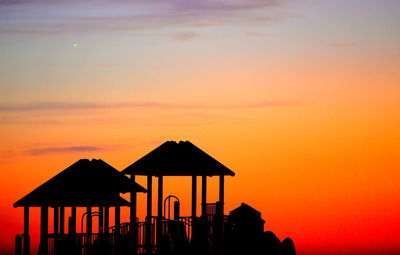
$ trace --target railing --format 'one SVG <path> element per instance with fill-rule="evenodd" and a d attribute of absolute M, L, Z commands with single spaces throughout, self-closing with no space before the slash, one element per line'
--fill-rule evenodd
<path fill-rule="evenodd" d="M 161 218 L 153 216 L 148 222 L 138 222 L 136 226 L 137 226 L 137 241 L 138 253 L 157 253 L 161 250 L 174 250 L 172 238 L 170 231 L 170 224 L 173 222 L 178 222 L 183 225 L 184 229 L 180 234 L 182 238 L 187 240 L 189 241 L 191 237 L 192 219 L 191 217 L 180 217 L 178 221 L 166 219 L 162 217 Z M 182 232 L 184 236 L 182 237 Z"/>
<path fill-rule="evenodd" d="M 145 224 L 147 223 L 143 222 L 137 222 L 137 235 L 138 249 L 138 253 L 144 253 L 145 251 Z"/>
<path fill-rule="evenodd" d="M 83 234 L 80 233 L 76 234 L 48 234 L 48 245 L 47 254 L 62 255 L 72 254 L 75 255 L 82 255 L 99 254 L 112 255 L 117 254 L 116 249 L 117 248 L 116 243 L 120 236 L 116 236 L 115 234 Z"/>
<path fill-rule="evenodd" d="M 15 254 L 18 255 L 29 255 L 30 253 L 30 236 L 25 234 L 17 234 L 15 240 Z"/>
<path fill-rule="evenodd" d="M 118 226 L 110 227 L 109 231 L 114 235 L 118 230 L 120 236 L 124 237 L 125 236 L 130 236 L 132 244 L 131 243 L 132 248 L 136 250 L 139 254 L 148 252 L 146 250 L 155 250 L 155 217 L 152 217 L 150 225 L 146 222 L 138 222 L 138 218 L 135 224 L 133 230 L 130 223 L 122 223 Z M 150 234 L 150 244 L 146 244 L 146 231 L 150 231 L 149 236 Z"/>
<path fill-rule="evenodd" d="M 123 223 L 116 227 L 110 227 L 107 233 L 95 233 L 89 234 L 85 233 L 67 234 L 48 234 L 47 244 L 44 243 L 40 251 L 45 254 L 54 255 L 91 255 L 95 254 L 114 255 L 122 254 L 121 251 L 131 251 L 138 254 L 151 253 L 158 253 L 163 249 L 174 251 L 176 248 L 176 236 L 181 241 L 188 244 L 192 241 L 193 235 L 193 221 L 192 217 L 179 217 L 179 221 L 155 217 L 151 217 L 149 222 L 136 222 L 133 226 L 129 223 Z M 203 218 L 197 218 L 196 223 L 200 221 L 201 227 L 206 235 L 210 251 L 213 251 L 215 244 L 219 242 L 220 238 L 217 241 L 216 236 L 223 236 L 223 225 L 226 225 L 227 216 L 221 217 L 211 214 Z M 17 235 L 16 242 L 16 254 L 21 255 L 25 240 L 22 240 L 21 235 Z M 210 212 L 215 212 L 215 206 L 211 204 Z M 26 238 L 28 244 L 29 246 L 29 240 Z M 174 224 L 172 229 L 171 224 Z"/>
<path fill-rule="evenodd" d="M 192 217 L 188 216 L 186 217 L 179 217 L 179 221 L 184 223 L 187 235 L 188 240 L 191 240 L 192 232 Z"/>

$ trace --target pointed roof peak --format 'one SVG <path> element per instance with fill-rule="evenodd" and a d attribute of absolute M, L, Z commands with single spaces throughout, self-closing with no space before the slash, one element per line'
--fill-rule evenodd
<path fill-rule="evenodd" d="M 261 217 L 261 213 L 257 210 L 251 206 L 245 203 L 240 203 L 242 204 L 238 207 L 234 209 L 230 212 L 230 215 L 248 214 L 252 214 L 257 215 Z"/>
<path fill-rule="evenodd" d="M 234 172 L 197 147 L 189 141 L 166 141 L 155 149 L 126 168 L 121 173 L 133 175 L 158 176 L 205 176 L 228 175 L 235 176 Z"/>
<path fill-rule="evenodd" d="M 129 191 L 146 192 L 146 189 L 136 183 L 131 181 L 130 179 L 107 163 L 100 159 L 80 159 L 67 168 L 38 187 L 30 193 L 15 203 L 13 207 L 24 206 L 39 206 L 43 205 L 56 206 L 68 206 L 72 205 L 77 206 L 85 205 L 89 206 L 102 205 L 127 205 L 127 202 L 119 196 L 120 192 L 124 193 Z"/>

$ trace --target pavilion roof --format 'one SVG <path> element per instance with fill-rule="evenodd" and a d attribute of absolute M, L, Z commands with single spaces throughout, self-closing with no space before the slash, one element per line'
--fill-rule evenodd
<path fill-rule="evenodd" d="M 120 192 L 124 193 L 129 191 L 146 192 L 146 189 L 131 180 L 123 174 L 102 160 L 95 160 L 81 159 L 41 185 L 30 193 L 15 203 L 13 207 L 26 206 L 117 206 L 130 205 L 127 201 L 119 196 Z"/>
<path fill-rule="evenodd" d="M 188 141 L 181 141 L 178 143 L 174 141 L 167 141 L 123 170 L 122 173 L 132 175 L 159 176 L 205 176 L 228 175 L 234 176 L 235 173 L 209 155 Z"/>
<path fill-rule="evenodd" d="M 232 216 L 237 216 L 242 215 L 240 216 L 247 215 L 254 215 L 258 217 L 261 217 L 261 213 L 259 211 L 252 207 L 247 204 L 243 203 L 240 203 L 242 204 L 238 207 L 232 210 L 229 215 Z"/>

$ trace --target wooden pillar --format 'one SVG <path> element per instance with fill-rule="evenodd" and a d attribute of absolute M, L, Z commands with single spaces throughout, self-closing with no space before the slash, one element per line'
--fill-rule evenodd
<path fill-rule="evenodd" d="M 54 213 L 53 214 L 54 221 L 53 222 L 53 232 L 54 234 L 58 234 L 59 232 L 59 207 L 54 207 L 53 210 Z"/>
<path fill-rule="evenodd" d="M 224 212 L 224 175 L 221 175 L 219 179 L 219 200 L 221 203 L 222 209 L 221 207 L 222 214 L 223 216 Z"/>
<path fill-rule="evenodd" d="M 86 233 L 88 234 L 92 234 L 92 209 L 89 205 L 89 207 L 87 207 L 86 214 Z"/>
<path fill-rule="evenodd" d="M 48 253 L 48 207 L 46 206 L 42 206 L 41 209 L 40 234 L 40 243 L 39 254 L 47 255 Z"/>
<path fill-rule="evenodd" d="M 180 203 L 178 199 L 176 202 L 175 200 L 173 205 L 174 209 L 174 220 L 178 220 L 179 222 L 180 214 Z M 168 217 L 169 219 L 169 216 Z"/>
<path fill-rule="evenodd" d="M 206 217 L 207 213 L 206 209 L 207 197 L 207 178 L 206 176 L 202 176 L 202 217 Z"/>
<path fill-rule="evenodd" d="M 65 230 L 64 231 L 65 223 L 65 209 L 64 207 L 60 207 L 60 223 L 59 232 L 60 234 L 64 234 Z"/>
<path fill-rule="evenodd" d="M 137 191 L 132 189 L 130 193 L 130 203 L 131 201 L 130 210 L 130 227 L 133 249 L 131 249 L 135 251 L 134 254 L 136 253 L 138 245 L 138 237 L 137 218 Z M 134 187 L 135 183 L 135 175 L 132 174 L 130 177 L 132 187 Z"/>
<path fill-rule="evenodd" d="M 115 206 L 115 221 L 114 219 L 115 227 L 115 231 L 117 235 L 120 233 L 120 206 Z"/>
<path fill-rule="evenodd" d="M 24 235 L 30 236 L 29 235 L 29 208 L 30 207 L 26 206 L 24 208 Z"/>
<path fill-rule="evenodd" d="M 24 225 L 23 242 L 23 255 L 29 255 L 30 253 L 30 244 L 29 227 L 29 208 L 30 207 L 26 206 L 24 208 Z"/>
<path fill-rule="evenodd" d="M 114 222 L 115 226 L 114 241 L 114 254 L 122 254 L 120 240 L 120 219 L 120 206 L 115 206 L 114 210 Z"/>
<path fill-rule="evenodd" d="M 162 211 L 163 199 L 163 176 L 158 176 L 158 195 L 157 200 L 158 198 L 157 205 L 157 220 L 156 229 L 157 227 L 156 234 L 157 234 L 156 238 L 157 248 L 159 249 L 161 248 L 162 236 L 162 215 L 163 209 Z"/>
<path fill-rule="evenodd" d="M 98 220 L 98 233 L 103 233 L 104 231 L 104 207 L 100 206 L 98 209 L 99 213 Z"/>
<path fill-rule="evenodd" d="M 15 253 L 13 254 L 18 255 L 22 255 L 22 239 L 21 235 L 17 234 L 15 240 Z"/>
<path fill-rule="evenodd" d="M 158 217 L 161 218 L 162 216 L 162 212 L 163 196 L 163 176 L 159 176 L 158 179 Z"/>
<path fill-rule="evenodd" d="M 147 212 L 145 234 L 145 241 L 146 251 L 147 253 L 151 253 L 152 247 L 152 227 L 151 225 L 152 221 L 151 216 L 152 218 L 152 176 L 147 176 Z"/>
<path fill-rule="evenodd" d="M 71 207 L 71 214 L 68 226 L 68 233 L 71 234 L 75 234 L 76 232 L 76 222 L 77 216 L 76 207 Z"/>
<path fill-rule="evenodd" d="M 147 217 L 150 221 L 151 220 L 152 212 L 152 176 L 147 176 Z"/>
<path fill-rule="evenodd" d="M 222 253 L 223 249 L 223 245 L 224 227 L 224 175 L 221 175 L 219 179 L 219 201 L 217 202 L 216 209 L 216 226 L 214 235 L 215 237 L 215 246 L 214 248 L 217 253 Z"/>
<path fill-rule="evenodd" d="M 130 200 L 131 204 L 130 209 L 130 224 L 132 229 L 135 227 L 137 215 L 137 195 L 136 191 L 132 190 L 130 193 Z M 135 175 L 131 175 L 131 177 L 132 187 L 135 183 Z"/>
<path fill-rule="evenodd" d="M 196 208 L 197 200 L 196 202 L 197 196 L 197 178 L 196 176 L 192 176 L 192 218 L 195 218 L 196 216 Z"/>
<path fill-rule="evenodd" d="M 104 212 L 104 233 L 109 233 L 109 208 L 110 207 L 106 206 Z"/>

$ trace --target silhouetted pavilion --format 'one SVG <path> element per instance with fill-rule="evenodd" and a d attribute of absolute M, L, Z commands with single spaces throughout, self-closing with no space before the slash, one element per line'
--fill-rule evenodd
<path fill-rule="evenodd" d="M 233 210 L 229 214 L 229 222 L 233 227 L 232 231 L 235 234 L 241 234 L 248 237 L 253 233 L 256 234 L 263 233 L 264 229 L 264 225 L 265 221 L 261 218 L 261 213 L 254 208 L 245 203 L 241 203 L 239 207 Z"/>
<path fill-rule="evenodd" d="M 136 175 L 143 176 L 147 176 L 147 214 L 146 221 L 150 226 L 152 215 L 152 177 L 158 177 L 158 184 L 157 217 L 161 220 L 163 213 L 163 176 L 192 176 L 192 197 L 191 214 L 192 219 L 196 218 L 196 200 L 197 176 L 202 176 L 202 193 L 201 197 L 202 215 L 206 215 L 207 180 L 207 176 L 219 176 L 219 196 L 220 214 L 223 215 L 224 192 L 224 175 L 235 176 L 234 172 L 188 141 L 181 141 L 178 143 L 174 141 L 167 141 L 123 170 L 122 173 L 129 175 L 134 182 Z M 131 200 L 131 219 L 136 219 L 136 195 L 132 193 Z M 146 243 L 150 242 L 148 235 Z"/>
<path fill-rule="evenodd" d="M 41 207 L 40 254 L 48 254 L 48 207 L 54 207 L 54 236 L 64 234 L 65 219 L 65 207 L 71 207 L 71 216 L 68 223 L 68 234 L 76 234 L 76 207 L 86 207 L 86 234 L 92 235 L 92 207 L 99 207 L 99 233 L 108 233 L 109 229 L 109 207 L 115 207 L 115 225 L 117 233 L 120 223 L 120 206 L 130 206 L 129 202 L 122 198 L 119 194 L 129 192 L 133 193 L 140 192 L 146 192 L 146 189 L 131 180 L 111 166 L 101 160 L 92 159 L 94 160 L 81 159 L 40 186 L 14 204 L 14 207 L 24 207 L 24 218 L 23 251 L 24 255 L 29 254 L 29 207 Z"/>

